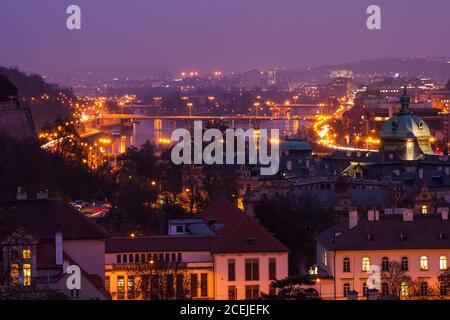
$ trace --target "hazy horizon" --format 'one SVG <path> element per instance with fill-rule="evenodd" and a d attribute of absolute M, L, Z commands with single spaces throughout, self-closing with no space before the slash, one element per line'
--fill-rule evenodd
<path fill-rule="evenodd" d="M 0 66 L 16 66 L 25 71 L 46 73 L 52 71 L 73 73 L 82 71 L 109 72 L 173 72 L 195 70 L 203 73 L 215 70 L 226 72 L 255 69 L 285 68 L 292 69 L 353 62 L 364 60 L 397 57 L 450 57 L 450 44 L 446 39 L 450 24 L 447 14 L 450 10 L 450 2 L 445 0 L 435 0 L 432 5 L 422 0 L 376 1 L 382 11 L 382 30 L 371 31 L 366 28 L 366 9 L 373 1 L 349 0 L 344 3 L 330 0 L 285 0 L 281 2 L 272 0 L 229 0 L 225 1 L 195 0 L 189 2 L 181 0 L 138 0 L 114 1 L 98 0 L 94 2 L 86 0 L 69 1 L 31 0 L 1 0 L 0 5 L 0 39 L 4 44 L 0 53 Z M 82 31 L 67 31 L 65 24 L 67 16 L 66 9 L 69 4 L 78 4 L 82 11 Z"/>

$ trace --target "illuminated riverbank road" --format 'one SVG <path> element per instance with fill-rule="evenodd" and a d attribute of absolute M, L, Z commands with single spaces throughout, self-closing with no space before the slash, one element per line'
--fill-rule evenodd
<path fill-rule="evenodd" d="M 194 116 L 184 115 L 150 115 L 152 116 L 144 115 L 120 114 L 101 114 L 94 119 L 91 120 L 101 119 L 99 120 L 108 119 L 113 119 L 136 120 L 149 120 L 153 119 L 170 120 L 215 120 L 219 119 L 226 120 L 303 120 L 307 121 L 312 120 L 316 117 L 314 116 L 289 116 L 291 117 L 283 116 L 276 117 L 274 116 L 263 116 L 241 115 L 221 115 L 217 116 L 199 115 Z"/>

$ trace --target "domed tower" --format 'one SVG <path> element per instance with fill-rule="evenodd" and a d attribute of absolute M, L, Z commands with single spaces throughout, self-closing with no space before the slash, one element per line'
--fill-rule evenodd
<path fill-rule="evenodd" d="M 434 153 L 430 144 L 431 133 L 427 124 L 419 117 L 412 114 L 409 108 L 410 98 L 405 87 L 403 96 L 401 98 L 401 107 L 400 112 L 396 114 L 384 124 L 381 135 L 382 141 L 382 150 L 385 155 L 393 154 L 403 160 L 417 160 L 422 154 L 433 155 Z"/>

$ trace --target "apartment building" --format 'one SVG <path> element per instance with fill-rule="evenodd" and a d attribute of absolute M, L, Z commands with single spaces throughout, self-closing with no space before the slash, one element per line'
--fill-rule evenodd
<path fill-rule="evenodd" d="M 169 221 L 167 236 L 116 238 L 109 239 L 106 244 L 105 271 L 107 289 L 115 300 L 126 300 L 159 298 L 170 299 L 206 299 L 227 300 L 256 299 L 263 293 L 271 293 L 271 281 L 288 277 L 288 249 L 252 218 L 224 199 L 220 199 L 209 207 L 196 219 L 173 220 Z M 154 285 L 143 286 L 144 280 L 157 279 Z"/>

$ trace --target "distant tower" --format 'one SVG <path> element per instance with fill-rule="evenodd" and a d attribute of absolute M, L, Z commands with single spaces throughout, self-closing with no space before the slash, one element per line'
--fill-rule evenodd
<path fill-rule="evenodd" d="M 401 98 L 401 108 L 399 112 L 392 117 L 384 124 L 381 135 L 382 141 L 382 149 L 385 155 L 392 154 L 403 160 L 416 160 L 423 154 L 433 155 L 434 153 L 431 147 L 430 142 L 431 135 L 428 125 L 419 117 L 412 114 L 409 108 L 410 102 L 410 98 L 405 87 L 403 96 Z"/>

